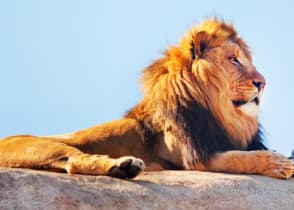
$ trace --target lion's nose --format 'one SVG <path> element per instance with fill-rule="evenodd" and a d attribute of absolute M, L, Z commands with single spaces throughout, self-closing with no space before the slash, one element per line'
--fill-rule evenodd
<path fill-rule="evenodd" d="M 253 80 L 252 82 L 254 86 L 256 86 L 258 90 L 259 91 L 265 87 L 265 82 L 260 80 Z"/>

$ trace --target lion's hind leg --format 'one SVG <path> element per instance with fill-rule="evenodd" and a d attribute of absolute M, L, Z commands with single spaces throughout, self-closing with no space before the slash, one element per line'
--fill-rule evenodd
<path fill-rule="evenodd" d="M 206 166 L 207 170 L 214 171 L 235 173 L 256 174 L 260 174 L 276 178 L 287 179 L 291 177 L 294 173 L 294 166 L 292 161 L 286 157 L 280 154 L 270 151 L 227 151 L 229 152 L 224 152 L 216 154 L 209 162 Z"/>
<path fill-rule="evenodd" d="M 67 173 L 74 174 L 101 175 L 107 175 L 120 178 L 134 178 L 144 167 L 144 162 L 140 159 L 133 157 L 110 158 L 110 157 L 102 155 L 92 155 L 84 153 L 78 149 L 60 142 L 54 141 L 47 138 L 40 138 L 32 136 L 15 136 L 0 141 L 0 166 L 4 167 L 21 168 L 41 169 L 50 170 L 66 171 Z"/>

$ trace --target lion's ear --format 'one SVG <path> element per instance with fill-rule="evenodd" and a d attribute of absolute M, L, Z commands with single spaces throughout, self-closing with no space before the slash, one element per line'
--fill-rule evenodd
<path fill-rule="evenodd" d="M 197 58 L 200 58 L 204 52 L 205 51 L 210 47 L 211 47 L 213 40 L 213 36 L 204 31 L 199 31 L 201 32 L 198 32 L 194 35 L 192 36 L 191 51 L 193 60 Z"/>

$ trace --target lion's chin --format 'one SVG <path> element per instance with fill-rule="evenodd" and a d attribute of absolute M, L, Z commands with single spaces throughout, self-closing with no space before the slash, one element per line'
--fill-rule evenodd
<path fill-rule="evenodd" d="M 244 113 L 247 115 L 254 117 L 258 115 L 259 110 L 259 106 L 253 101 L 252 101 L 238 107 L 238 109 L 239 109 Z"/>
<path fill-rule="evenodd" d="M 253 98 L 255 99 L 245 102 L 247 101 L 233 101 L 233 103 L 237 109 L 241 110 L 243 113 L 247 115 L 252 117 L 256 117 L 258 115 L 259 109 L 259 98 L 257 97 Z"/>

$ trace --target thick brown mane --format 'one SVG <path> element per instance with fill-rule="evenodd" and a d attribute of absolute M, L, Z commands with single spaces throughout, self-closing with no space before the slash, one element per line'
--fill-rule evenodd
<path fill-rule="evenodd" d="M 224 73 L 226 66 L 222 64 L 217 55 L 216 47 L 221 47 L 223 43 L 230 42 L 236 43 L 242 50 L 248 59 L 251 61 L 251 56 L 247 46 L 243 40 L 239 38 L 233 26 L 224 23 L 224 22 L 213 19 L 204 22 L 200 27 L 195 27 L 181 40 L 179 45 L 171 48 L 166 51 L 164 58 L 157 61 L 146 69 L 143 73 L 142 79 L 143 85 L 143 91 L 148 102 L 157 107 L 161 105 L 172 111 L 176 111 L 179 104 L 187 108 L 188 103 L 192 102 L 196 102 L 202 105 L 205 109 L 209 110 L 234 141 L 233 143 L 242 148 L 246 148 L 251 138 L 256 134 L 258 127 L 258 122 L 256 117 L 249 117 L 234 108 L 232 102 L 228 99 L 228 95 L 232 92 L 228 83 L 228 75 Z M 205 44 L 205 53 L 194 60 L 191 51 L 198 49 L 191 49 L 191 44 L 198 45 Z"/>

